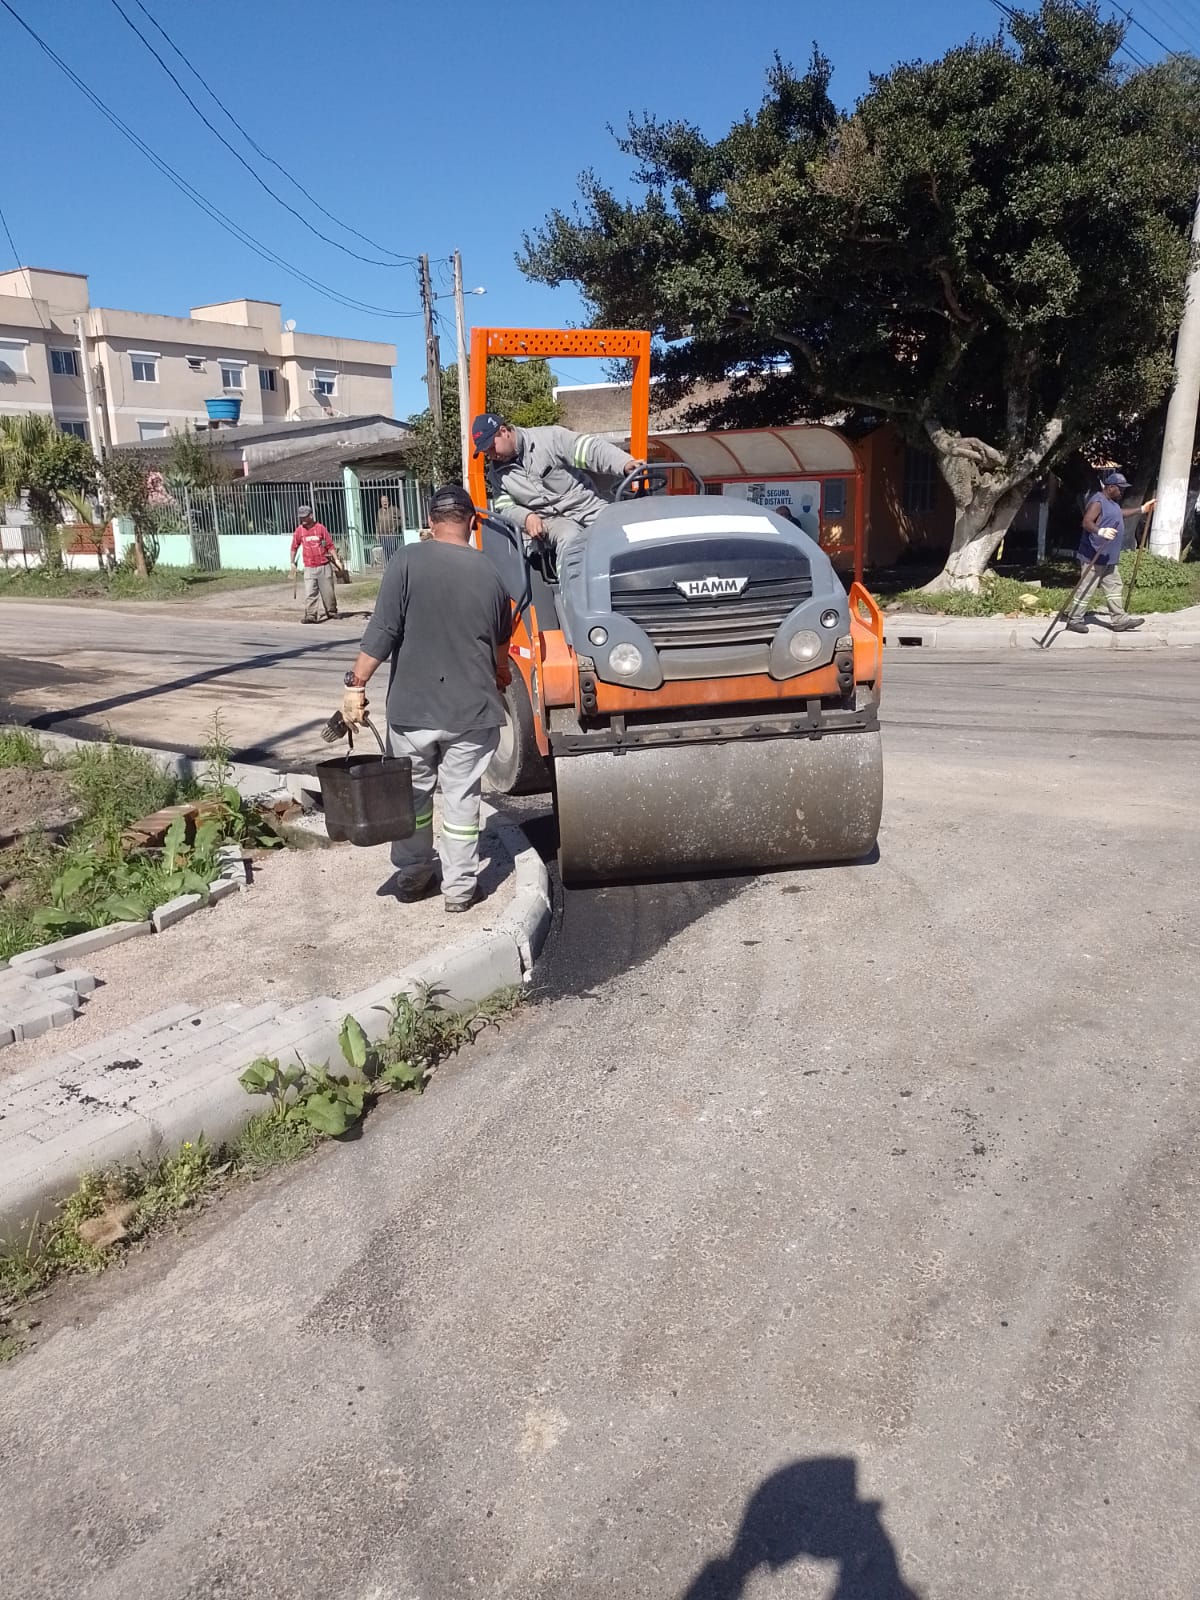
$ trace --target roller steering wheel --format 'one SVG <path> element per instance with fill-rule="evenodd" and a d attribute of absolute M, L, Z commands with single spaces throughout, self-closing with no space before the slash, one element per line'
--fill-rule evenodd
<path fill-rule="evenodd" d="M 669 468 L 661 465 L 639 465 L 630 471 L 622 478 L 615 491 L 614 500 L 618 502 L 650 495 L 661 494 L 666 491 L 669 480 Z"/>

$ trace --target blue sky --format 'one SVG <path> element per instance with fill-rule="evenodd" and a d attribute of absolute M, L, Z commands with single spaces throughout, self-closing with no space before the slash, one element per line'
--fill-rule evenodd
<path fill-rule="evenodd" d="M 758 103 L 773 50 L 802 66 L 815 38 L 835 64 L 835 97 L 846 104 L 895 60 L 933 56 L 972 33 L 994 33 L 999 17 L 987 0 L 927 0 L 919 6 L 848 0 L 830 8 L 768 0 L 618 0 L 584 6 L 563 0 L 465 0 L 429 5 L 405 0 L 142 0 L 265 151 L 285 166 L 331 211 L 397 254 L 463 252 L 467 285 L 486 285 L 487 295 L 466 301 L 471 320 L 499 325 L 560 326 L 581 317 L 574 291 L 530 285 L 513 263 L 522 232 L 574 197 L 578 172 L 589 167 L 622 186 L 629 171 L 607 128 L 645 110 L 693 121 L 712 134 Z M 0 179 L 0 202 L 24 264 L 87 272 L 94 304 L 183 315 L 190 306 L 244 295 L 278 301 L 303 330 L 392 341 L 397 345 L 396 406 L 401 417 L 424 404 L 420 316 L 391 320 L 330 303 L 219 229 L 130 146 L 0 8 L 7 156 Z M 281 256 L 352 298 L 410 313 L 420 310 L 413 268 L 367 265 L 318 240 L 269 198 L 208 132 L 108 0 L 9 0 L 20 13 L 127 124 L 207 197 Z M 120 0 L 220 128 L 289 200 L 330 234 L 369 255 L 374 251 L 320 216 L 271 168 L 262 166 L 165 46 L 132 0 Z M 452 301 L 438 306 L 447 317 L 442 359 L 453 360 Z M 562 372 L 567 380 L 596 376 L 577 365 Z M 0 235 L 0 266 L 14 264 Z M 434 288 L 450 287 L 442 266 Z"/>

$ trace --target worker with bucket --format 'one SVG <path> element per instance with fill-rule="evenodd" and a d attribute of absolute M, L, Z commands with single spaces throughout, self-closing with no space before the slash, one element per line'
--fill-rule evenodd
<path fill-rule="evenodd" d="M 503 689 L 508 686 L 512 609 L 508 592 L 490 561 L 471 542 L 476 511 L 467 490 L 453 484 L 436 490 L 429 505 L 430 540 L 399 547 L 389 563 L 353 670 L 346 674 L 342 717 L 351 727 L 362 724 L 367 710 L 365 687 L 383 661 L 391 662 L 386 706 L 392 754 L 411 758 L 416 832 L 391 844 L 391 858 L 397 872 L 386 888 L 403 903 L 419 900 L 436 891 L 438 856 L 445 910 L 452 913 L 465 912 L 478 899 L 479 823 L 482 778 L 496 748 L 505 718 Z M 442 820 L 437 855 L 433 843 L 433 794 L 440 789 Z"/>
<path fill-rule="evenodd" d="M 1098 583 L 1109 611 L 1111 630 L 1119 632 L 1130 631 L 1143 625 L 1146 618 L 1127 614 L 1117 565 L 1124 541 L 1125 518 L 1149 513 L 1156 503 L 1152 498 L 1138 508 L 1123 511 L 1121 504 L 1123 493 L 1129 486 L 1128 480 L 1117 470 L 1103 476 L 1101 490 L 1090 497 L 1085 508 L 1077 556 L 1082 568 L 1081 578 L 1064 608 L 1067 630 L 1081 635 L 1089 631 L 1085 617 L 1086 603 Z"/>

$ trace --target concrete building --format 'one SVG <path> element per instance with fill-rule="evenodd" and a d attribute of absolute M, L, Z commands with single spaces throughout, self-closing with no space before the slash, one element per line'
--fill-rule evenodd
<path fill-rule="evenodd" d="M 103 447 L 157 439 L 190 425 L 208 426 L 206 400 L 239 398 L 243 424 L 256 425 L 352 416 L 389 416 L 393 409 L 392 372 L 396 350 L 389 344 L 303 333 L 282 322 L 278 303 L 241 299 L 194 307 L 187 318 L 91 307 L 86 275 L 20 267 L 0 274 L 0 413 L 42 412 L 52 415 L 63 429 L 90 438 L 86 375 L 92 375 L 92 414 Z"/>

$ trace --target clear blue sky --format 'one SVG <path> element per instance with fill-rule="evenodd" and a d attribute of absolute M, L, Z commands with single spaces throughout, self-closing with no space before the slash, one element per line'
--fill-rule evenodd
<path fill-rule="evenodd" d="M 607 128 L 645 110 L 693 121 L 714 135 L 759 101 L 773 51 L 802 66 L 815 37 L 835 65 L 834 93 L 846 105 L 896 60 L 933 56 L 972 33 L 991 34 L 1000 21 L 988 0 L 927 0 L 921 5 L 848 0 L 829 8 L 771 0 L 620 0 L 582 5 L 560 0 L 247 0 L 142 0 L 265 151 L 289 168 L 328 209 L 398 254 L 463 252 L 467 285 L 485 285 L 487 296 L 466 301 L 471 320 L 499 325 L 560 326 L 581 318 L 575 293 L 528 284 L 513 262 L 523 232 L 575 196 L 577 175 L 586 167 L 623 186 L 629 171 Z M 401 417 L 424 404 L 420 316 L 395 321 L 332 304 L 228 235 L 152 169 L 0 8 L 6 138 L 0 200 L 24 264 L 87 272 L 94 304 L 182 315 L 194 304 L 245 296 L 279 300 L 303 330 L 392 341 L 397 345 L 396 408 Z M 316 239 L 266 195 L 204 127 L 108 0 L 10 0 L 18 11 L 125 122 L 199 190 L 281 256 L 352 298 L 413 313 L 419 308 L 413 267 L 364 265 Z M 120 0 L 219 127 L 290 201 L 330 234 L 370 255 L 374 251 L 317 215 L 277 172 L 257 161 L 130 0 Z M 453 360 L 452 301 L 438 306 L 448 317 L 442 359 Z M 576 364 L 562 374 L 569 380 L 596 376 Z M 14 264 L 0 235 L 0 266 Z M 449 287 L 444 266 L 434 287 Z"/>

